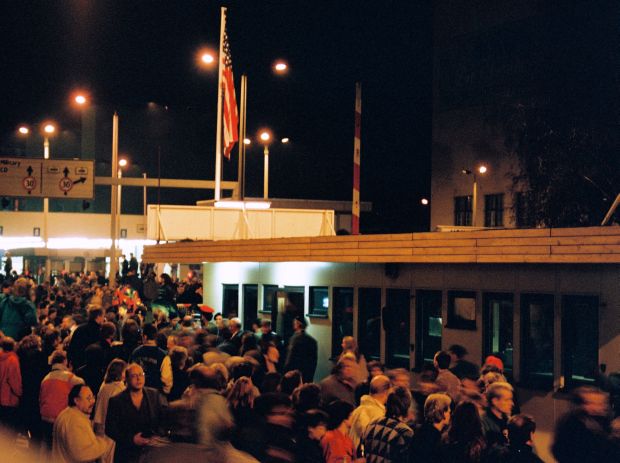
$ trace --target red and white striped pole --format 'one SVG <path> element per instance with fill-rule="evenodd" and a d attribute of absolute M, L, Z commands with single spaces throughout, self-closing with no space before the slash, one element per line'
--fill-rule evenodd
<path fill-rule="evenodd" d="M 357 82 L 356 87 L 355 112 L 355 124 L 354 147 L 354 160 L 353 183 L 352 223 L 352 235 L 359 235 L 360 206 L 360 157 L 361 141 L 360 137 L 361 131 L 361 83 Z"/>

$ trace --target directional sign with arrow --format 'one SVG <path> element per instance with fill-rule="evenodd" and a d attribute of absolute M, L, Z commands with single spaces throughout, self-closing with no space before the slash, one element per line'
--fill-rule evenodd
<path fill-rule="evenodd" d="M 15 197 L 36 197 L 90 199 L 94 198 L 94 162 L 74 159 L 59 159 L 49 160 L 38 158 L 14 158 L 2 157 L 0 152 L 0 196 Z"/>

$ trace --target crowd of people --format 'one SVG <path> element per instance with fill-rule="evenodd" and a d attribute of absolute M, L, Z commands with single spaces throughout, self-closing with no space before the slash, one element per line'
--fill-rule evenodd
<path fill-rule="evenodd" d="M 168 276 L 139 278 L 134 264 L 121 279 L 130 285 L 113 290 L 98 273 L 61 276 L 51 283 L 37 284 L 25 275 L 3 280 L 0 301 L 0 424 L 14 437 L 24 440 L 43 462 L 161 462 L 194 457 L 211 462 L 335 463 L 460 462 L 540 462 L 532 443 L 537 424 L 533 417 L 521 413 L 515 390 L 504 374 L 502 359 L 491 355 L 481 368 L 466 359 L 467 351 L 457 344 L 435 355 L 433 364 L 426 365 L 414 384 L 410 370 L 386 368 L 376 360 L 367 361 L 352 336 L 345 337 L 331 374 L 315 382 L 318 344 L 305 330 L 306 322 L 302 316 L 293 319 L 293 335 L 285 340 L 272 330 L 270 319 L 259 320 L 245 328 L 235 315 L 227 319 L 202 305 L 201 284 L 195 280 L 178 282 Z M 574 391 L 574 408 L 557 422 L 552 451 L 558 462 L 620 461 L 620 421 L 613 418 L 606 393 L 591 385 Z M 149 298 L 148 284 L 158 282 Z"/>

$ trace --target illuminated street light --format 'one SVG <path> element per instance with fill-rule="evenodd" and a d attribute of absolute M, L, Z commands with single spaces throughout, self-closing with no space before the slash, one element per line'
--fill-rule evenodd
<path fill-rule="evenodd" d="M 207 52 L 201 55 L 201 61 L 205 64 L 210 65 L 214 63 L 215 62 L 215 58 L 214 57 L 211 53 Z"/>
<path fill-rule="evenodd" d="M 251 140 L 249 138 L 245 138 L 244 137 L 243 142 L 245 145 L 249 145 L 251 144 Z"/>
<path fill-rule="evenodd" d="M 28 127 L 24 126 L 20 126 L 18 129 L 18 132 L 23 135 L 28 135 L 30 131 Z"/>
<path fill-rule="evenodd" d="M 56 129 L 54 125 L 52 124 L 46 124 L 43 129 L 46 134 L 50 134 L 54 133 Z"/>
<path fill-rule="evenodd" d="M 429 204 L 429 200 L 426 198 L 422 198 L 421 200 L 421 204 L 423 205 L 427 205 Z"/>
<path fill-rule="evenodd" d="M 81 106 L 85 105 L 87 102 L 87 98 L 83 95 L 81 94 L 77 94 L 74 99 L 75 103 Z"/>
<path fill-rule="evenodd" d="M 281 143 L 285 144 L 289 142 L 290 141 L 288 137 L 284 137 L 286 138 L 282 138 Z"/>
<path fill-rule="evenodd" d="M 472 226 L 475 227 L 477 220 L 476 221 L 477 215 L 477 204 L 478 188 L 477 183 L 476 172 L 469 169 L 462 169 L 462 173 L 466 175 L 472 175 L 473 179 L 472 207 Z M 488 172 L 488 168 L 484 165 L 480 165 L 477 169 L 477 173 L 484 174 Z"/>
<path fill-rule="evenodd" d="M 269 144 L 272 137 L 270 132 L 267 130 L 262 130 L 259 135 L 259 138 L 264 145 L 264 193 L 263 195 L 264 199 L 268 199 L 268 194 L 269 172 Z"/>
<path fill-rule="evenodd" d="M 123 167 L 127 166 L 128 163 L 127 159 L 123 158 L 121 158 L 120 160 L 119 158 L 118 165 L 121 167 Z"/>
<path fill-rule="evenodd" d="M 282 61 L 277 61 L 274 65 L 274 71 L 275 69 L 276 73 L 281 74 L 286 73 L 288 70 L 288 66 L 286 62 Z"/>

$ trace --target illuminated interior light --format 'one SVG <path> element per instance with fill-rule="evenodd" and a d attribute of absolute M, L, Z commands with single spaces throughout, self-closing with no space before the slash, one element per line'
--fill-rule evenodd
<path fill-rule="evenodd" d="M 271 205 L 271 202 L 265 201 L 215 201 L 215 208 L 230 209 L 245 209 L 262 210 L 269 209 Z"/>

